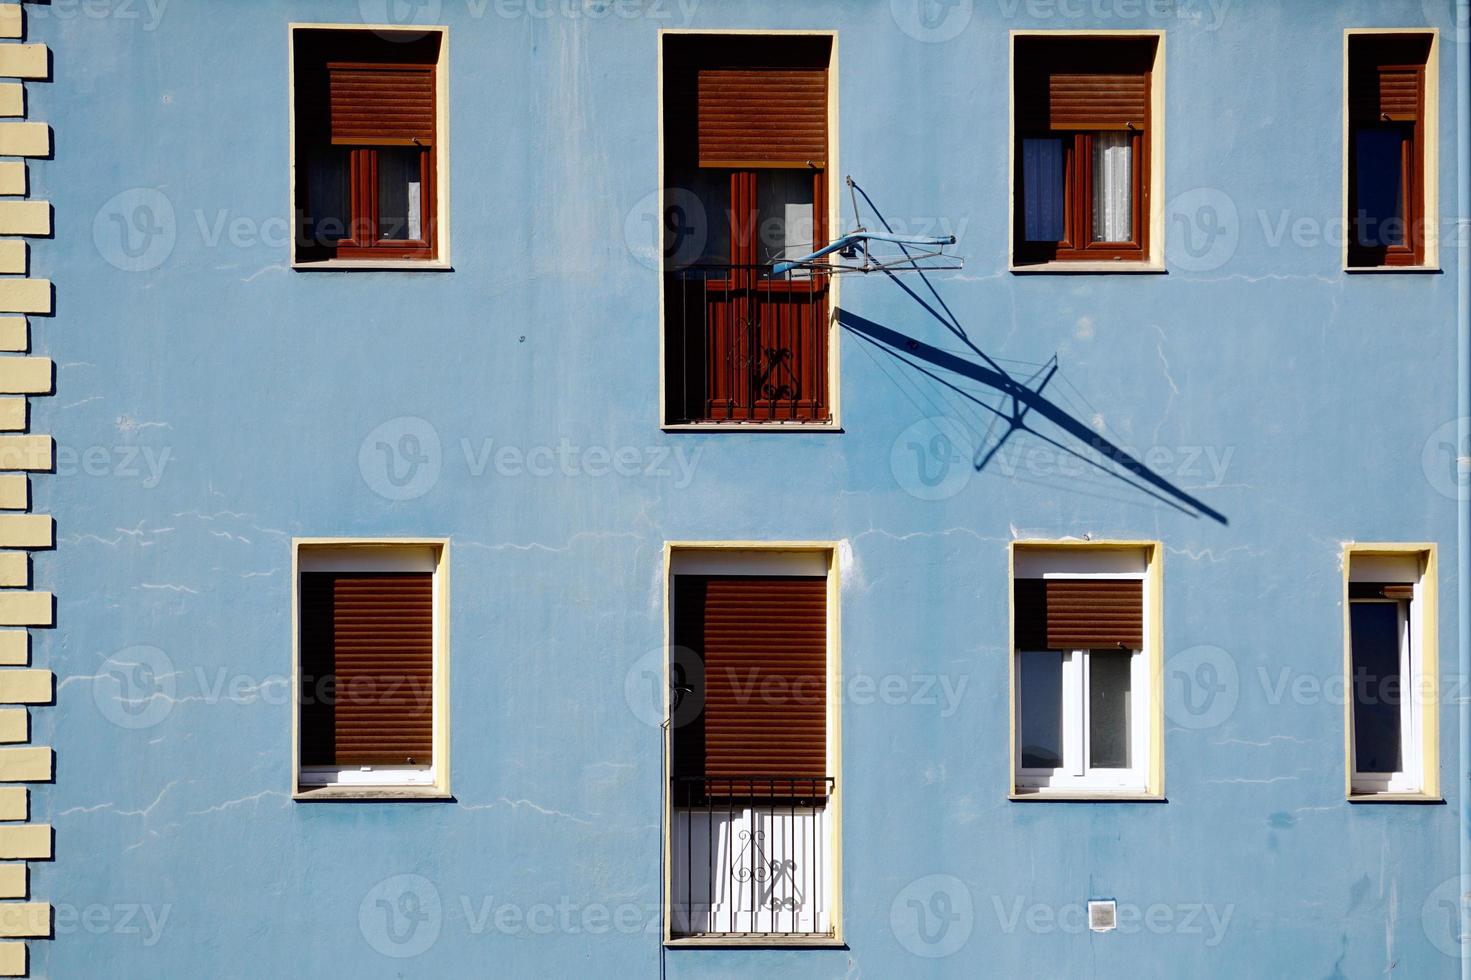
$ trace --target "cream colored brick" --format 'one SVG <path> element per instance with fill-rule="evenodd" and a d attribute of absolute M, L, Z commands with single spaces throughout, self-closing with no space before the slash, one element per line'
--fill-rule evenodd
<path fill-rule="evenodd" d="M 0 116 L 13 117 L 24 117 L 26 113 L 25 104 L 25 92 L 23 83 L 17 82 L 0 83 Z"/>
<path fill-rule="evenodd" d="M 27 820 L 29 815 L 28 796 L 29 790 L 24 787 L 0 787 L 0 821 L 22 821 Z"/>
<path fill-rule="evenodd" d="M 54 365 L 50 357 L 16 357 L 0 358 L 0 392 L 18 394 L 50 394 L 53 390 Z"/>
<path fill-rule="evenodd" d="M 25 435 L 17 436 L 0 436 L 0 470 L 16 470 L 45 471 L 52 469 L 54 442 L 51 436 Z"/>
<path fill-rule="evenodd" d="M 0 396 L 0 431 L 22 432 L 28 427 L 28 404 L 25 396 Z"/>
<path fill-rule="evenodd" d="M 8 122 L 0 123 L 0 154 L 8 156 L 37 157 L 47 157 L 51 151 L 51 127 L 46 123 L 26 121 L 28 122 Z M 5 60 L 4 53 L 16 49 L 14 45 L 0 46 L 0 66 L 3 66 Z"/>
<path fill-rule="evenodd" d="M 29 634 L 27 630 L 0 630 L 0 665 L 15 666 L 26 666 L 29 662 Z"/>
<path fill-rule="evenodd" d="M 0 977 L 24 977 L 28 974 L 27 951 L 27 945 L 23 942 L 0 942 Z"/>
<path fill-rule="evenodd" d="M 52 210 L 49 201 L 23 200 L 0 200 L 0 234 L 44 236 L 52 233 Z"/>
<path fill-rule="evenodd" d="M 45 824 L 21 824 L 19 825 L 0 826 L 0 858 L 9 859 L 46 860 L 52 858 L 52 826 Z"/>
<path fill-rule="evenodd" d="M 29 714 L 26 708 L 0 708 L 0 743 L 16 744 L 28 742 L 30 733 Z"/>
<path fill-rule="evenodd" d="M 0 548 L 51 548 L 54 544 L 54 520 L 48 515 L 22 514 L 0 515 Z"/>
<path fill-rule="evenodd" d="M 0 77 L 35 79 L 46 79 L 49 75 L 49 52 L 46 44 L 9 44 L 0 46 Z"/>
<path fill-rule="evenodd" d="M 23 863 L 5 863 L 0 865 L 0 898 L 15 899 L 23 899 L 27 897 L 28 881 L 27 865 Z"/>
<path fill-rule="evenodd" d="M 0 4 L 0 38 L 23 38 L 24 24 L 22 7 L 16 3 Z"/>
<path fill-rule="evenodd" d="M 33 313 L 48 314 L 52 312 L 52 288 L 49 280 L 29 278 L 0 278 L 0 311 L 18 313 Z"/>
<path fill-rule="evenodd" d="M 15 938 L 46 938 L 50 936 L 51 908 L 50 903 L 29 902 L 0 903 L 0 936 Z"/>
<path fill-rule="evenodd" d="M 30 565 L 29 556 L 23 551 L 0 552 L 0 588 L 27 588 L 30 584 Z"/>
<path fill-rule="evenodd" d="M 0 510 L 26 510 L 29 506 L 29 478 L 23 474 L 0 474 Z"/>
<path fill-rule="evenodd" d="M 53 753 L 50 747 L 15 747 L 13 748 L 0 748 L 0 782 L 46 782 L 53 778 Z"/>
<path fill-rule="evenodd" d="M 0 273 L 23 275 L 28 272 L 28 245 L 25 241 L 17 239 L 0 240 Z M 0 205 L 7 203 L 0 200 Z"/>
<path fill-rule="evenodd" d="M 50 592 L 0 591 L 0 625 L 19 626 L 53 626 L 53 597 Z"/>
<path fill-rule="evenodd" d="M 0 704 L 47 704 L 51 702 L 54 688 L 54 676 L 52 671 L 43 669 L 0 670 Z"/>
<path fill-rule="evenodd" d="M 0 316 L 0 350 L 24 352 L 29 349 L 29 340 L 28 319 L 23 316 Z"/>
<path fill-rule="evenodd" d="M 25 195 L 28 190 L 28 177 L 26 163 L 22 161 L 0 161 L 0 195 L 12 196 Z"/>

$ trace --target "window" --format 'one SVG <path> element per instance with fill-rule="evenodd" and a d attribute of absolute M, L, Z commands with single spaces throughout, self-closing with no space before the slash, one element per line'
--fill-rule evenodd
<path fill-rule="evenodd" d="M 446 792 L 447 759 L 443 736 L 446 682 L 444 592 L 445 546 L 438 542 L 391 544 L 331 541 L 298 543 L 296 598 L 297 638 L 297 790 L 301 795 L 323 790 L 345 793 L 415 789 L 426 795 Z"/>
<path fill-rule="evenodd" d="M 1350 797 L 1436 795 L 1435 703 L 1433 621 L 1428 612 L 1434 601 L 1428 590 L 1426 572 L 1433 565 L 1429 552 L 1412 551 L 1393 553 L 1354 552 L 1349 555 L 1347 592 L 1349 771 Z"/>
<path fill-rule="evenodd" d="M 1152 186 L 1159 165 L 1154 85 L 1159 39 L 1153 36 L 1075 36 L 1021 35 L 1014 39 L 1015 120 L 1013 233 L 1015 266 L 1039 265 L 1051 262 L 1143 262 L 1151 260 Z"/>
<path fill-rule="evenodd" d="M 1015 706 L 1014 761 L 1016 795 L 1157 794 L 1159 779 L 1151 742 L 1158 725 L 1151 693 L 1158 651 L 1152 626 L 1159 615 L 1151 600 L 1153 547 L 1027 547 L 1016 550 L 1013 589 L 1013 667 Z"/>
<path fill-rule="evenodd" d="M 1348 265 L 1355 268 L 1423 266 L 1427 261 L 1427 149 L 1435 131 L 1428 123 L 1432 109 L 1432 92 L 1427 83 L 1427 69 L 1433 44 L 1432 34 L 1355 33 L 1348 36 L 1347 146 L 1348 166 Z"/>
<path fill-rule="evenodd" d="M 714 941 L 743 936 L 836 941 L 837 861 L 834 833 L 837 787 L 830 734 L 836 710 L 828 689 L 831 642 L 829 607 L 833 596 L 830 551 L 679 551 L 671 556 L 670 693 L 671 846 L 669 940 Z"/>
<path fill-rule="evenodd" d="M 829 36 L 673 35 L 664 36 L 664 208 L 665 424 L 831 423 L 829 289 L 826 278 L 797 271 L 774 277 L 773 263 L 806 254 L 828 239 L 829 77 L 832 43 Z"/>
<path fill-rule="evenodd" d="M 300 265 L 328 260 L 429 261 L 441 256 L 440 181 L 444 160 L 439 86 L 443 37 L 437 32 L 415 32 L 398 39 L 377 31 L 303 29 L 293 31 L 296 260 Z"/>

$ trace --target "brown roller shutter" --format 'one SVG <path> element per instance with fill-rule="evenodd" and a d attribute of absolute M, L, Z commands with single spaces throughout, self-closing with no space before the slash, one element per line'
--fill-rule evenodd
<path fill-rule="evenodd" d="M 703 661 L 703 689 L 690 694 L 703 700 L 703 716 L 675 730 L 675 775 L 817 780 L 826 775 L 827 582 L 822 577 L 678 576 L 675 580 L 675 641 Z"/>
<path fill-rule="evenodd" d="M 1368 35 L 1350 37 L 1350 111 L 1354 122 L 1361 125 L 1379 122 L 1416 122 L 1423 114 L 1425 64 L 1428 56 L 1429 40 L 1423 37 L 1396 35 Z"/>
<path fill-rule="evenodd" d="M 327 66 L 330 114 L 330 142 L 339 145 L 430 145 L 434 142 L 435 122 L 435 80 L 433 67 L 417 65 L 373 65 L 332 63 Z"/>
<path fill-rule="evenodd" d="M 301 763 L 305 765 L 430 765 L 432 761 L 433 582 L 431 573 L 302 573 L 300 589 L 301 715 Z"/>
<path fill-rule="evenodd" d="M 1150 120 L 1150 82 L 1155 42 L 1145 39 L 1048 39 L 1024 38 L 1018 40 L 1017 100 L 1019 123 L 1023 129 L 1073 131 L 1147 130 Z"/>
<path fill-rule="evenodd" d="M 1138 580 L 1099 579 L 1018 579 L 1015 584 L 1015 642 L 1018 649 L 1033 650 L 1113 649 L 1124 648 L 1136 650 L 1143 648 L 1143 583 Z"/>
<path fill-rule="evenodd" d="M 1354 582 L 1349 584 L 1349 593 L 1350 599 L 1371 599 L 1412 600 L 1414 596 L 1414 584 L 1373 582 Z"/>
<path fill-rule="evenodd" d="M 826 167 L 827 149 L 827 72 L 825 68 L 779 67 L 754 67 L 746 68 L 702 68 L 696 72 L 698 166 L 733 169 Z"/>

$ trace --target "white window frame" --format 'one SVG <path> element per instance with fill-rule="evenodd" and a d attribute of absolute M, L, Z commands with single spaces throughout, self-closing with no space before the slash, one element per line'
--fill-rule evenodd
<path fill-rule="evenodd" d="M 448 796 L 448 642 L 448 540 L 438 539 L 294 539 L 293 544 L 293 571 L 292 756 L 294 795 L 297 799 L 359 795 Z M 302 766 L 300 752 L 301 700 L 300 601 L 301 575 L 307 572 L 429 572 L 432 577 L 433 612 L 432 627 L 433 656 L 431 682 L 432 712 L 432 737 L 431 760 L 426 766 Z"/>
<path fill-rule="evenodd" d="M 1062 725 L 1063 765 L 1055 769 L 1023 767 L 1021 739 L 1017 739 L 1015 762 L 1018 788 L 1049 789 L 1125 790 L 1144 793 L 1147 785 L 1149 677 L 1147 657 L 1143 650 L 1130 650 L 1130 754 L 1133 764 L 1127 768 L 1094 768 L 1089 765 L 1090 697 L 1090 666 L 1094 650 L 1041 651 L 1019 650 L 1015 654 L 1019 677 L 1021 657 L 1033 652 L 1061 652 L 1063 660 L 1061 719 Z M 1026 706 L 1018 689 L 1018 726 Z"/>
<path fill-rule="evenodd" d="M 1393 772 L 1361 772 L 1357 767 L 1357 740 L 1351 741 L 1354 749 L 1350 757 L 1353 786 L 1355 793 L 1418 793 L 1423 785 L 1421 760 L 1419 691 L 1422 680 L 1419 657 L 1416 653 L 1419 647 L 1419 629 L 1412 611 L 1416 606 L 1414 597 L 1410 601 L 1390 599 L 1353 599 L 1351 605 L 1392 605 L 1396 607 L 1398 623 L 1397 633 L 1399 646 L 1401 769 Z M 1356 686 L 1349 686 L 1350 702 L 1357 707 Z M 1351 677 L 1351 685 L 1357 685 L 1356 671 Z M 1354 714 L 1350 711 L 1351 734 Z"/>

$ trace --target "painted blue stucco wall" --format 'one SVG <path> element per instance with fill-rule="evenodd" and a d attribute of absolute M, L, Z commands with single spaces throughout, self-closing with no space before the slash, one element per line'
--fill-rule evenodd
<path fill-rule="evenodd" d="M 1343 710 L 1326 686 L 1342 676 L 1341 545 L 1352 540 L 1435 542 L 1440 547 L 1441 671 L 1453 689 L 1456 619 L 1455 350 L 1454 275 L 1344 275 L 1340 258 L 1342 30 L 1370 26 L 1441 27 L 1441 223 L 1454 216 L 1455 31 L 1449 2 L 1246 0 L 1166 4 L 962 1 L 920 23 L 904 1 L 663 3 L 610 10 L 429 0 L 421 22 L 449 25 L 452 273 L 301 273 L 288 267 L 287 23 L 379 20 L 373 0 L 108 2 L 27 7 L 29 39 L 52 46 L 53 80 L 28 85 L 30 116 L 54 126 L 55 158 L 31 163 L 32 195 L 54 204 L 55 238 L 33 245 L 32 273 L 56 282 L 56 316 L 33 318 L 33 351 L 57 362 L 56 398 L 32 400 L 32 430 L 55 434 L 58 472 L 33 478 L 34 510 L 56 515 L 58 548 L 35 558 L 34 583 L 57 594 L 56 629 L 34 631 L 32 663 L 57 671 L 56 706 L 32 711 L 32 742 L 56 747 L 56 781 L 32 790 L 33 818 L 55 826 L 55 862 L 32 864 L 31 895 L 57 905 L 56 941 L 32 943 L 32 972 L 52 976 L 657 976 L 661 749 L 643 674 L 663 643 L 662 548 L 666 539 L 842 540 L 844 950 L 670 950 L 668 976 L 1453 977 L 1461 970 L 1445 904 L 1456 899 L 1460 755 L 1450 694 L 1441 712 L 1443 806 L 1344 803 Z M 1142 493 L 1115 476 L 1068 467 L 1036 436 L 1020 435 L 981 473 L 959 463 L 933 500 L 908 451 L 935 416 L 980 439 L 985 410 L 842 328 L 840 434 L 667 434 L 659 429 L 659 288 L 645 216 L 658 183 L 656 31 L 674 28 L 833 28 L 839 33 L 839 159 L 894 225 L 958 233 L 967 267 L 932 282 L 972 345 L 1024 376 L 1057 353 L 1052 399 L 1073 418 L 1135 452 L 1225 520 Z M 305 804 L 290 800 L 290 541 L 293 536 L 446 536 L 451 542 L 452 803 Z M 1007 546 L 1016 537 L 1088 536 L 1163 542 L 1168 711 L 1165 804 L 1008 803 Z M 1008 30 L 1122 28 L 1166 30 L 1167 275 L 1019 276 L 1006 272 Z M 844 281 L 845 313 L 975 362 L 978 356 L 891 280 Z M 510 472 L 492 454 L 564 444 L 667 458 L 656 475 Z M 393 501 L 371 447 L 409 431 L 425 437 L 422 494 Z M 377 899 L 398 899 L 407 880 L 424 917 L 408 947 L 388 937 Z M 1110 935 L 1081 929 L 1078 904 L 1113 897 L 1140 917 Z M 938 372 L 983 401 L 1002 402 L 978 381 Z"/>

